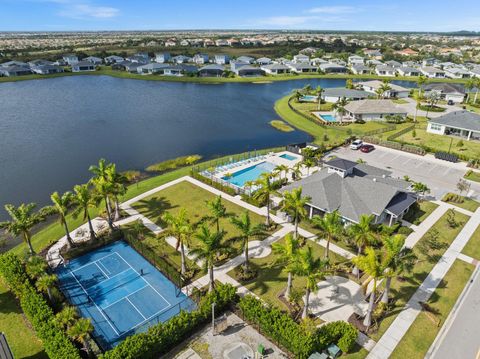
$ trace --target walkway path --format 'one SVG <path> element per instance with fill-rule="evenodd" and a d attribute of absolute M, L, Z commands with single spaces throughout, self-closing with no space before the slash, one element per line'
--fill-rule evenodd
<path fill-rule="evenodd" d="M 367 357 L 371 359 L 385 359 L 389 357 L 408 330 L 422 309 L 419 302 L 426 302 L 430 297 L 450 268 L 454 262 L 460 255 L 461 251 L 480 224 L 480 207 L 472 216 L 447 250 L 408 302 L 405 307 L 390 326 Z"/>

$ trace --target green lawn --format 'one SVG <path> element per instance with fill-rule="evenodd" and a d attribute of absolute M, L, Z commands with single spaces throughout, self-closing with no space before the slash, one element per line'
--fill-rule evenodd
<path fill-rule="evenodd" d="M 424 221 L 439 205 L 432 202 L 426 201 L 422 201 L 418 202 L 418 206 L 412 206 L 409 211 L 405 215 L 403 219 L 413 224 L 418 225 Z"/>
<path fill-rule="evenodd" d="M 18 303 L 13 295 L 5 285 L 4 282 L 0 278 L 0 331 L 5 333 L 6 336 L 15 358 L 26 358 L 47 359 L 48 357 L 44 351 L 42 342 L 37 338 L 35 332 L 31 329 L 30 324 L 25 318 Z"/>
<path fill-rule="evenodd" d="M 256 278 L 248 282 L 242 282 L 244 286 L 267 302 L 271 303 L 280 308 L 287 310 L 289 308 L 277 297 L 286 287 L 288 275 L 283 269 L 283 265 L 274 264 L 278 256 L 272 252 L 269 256 L 262 258 L 251 259 L 250 262 L 251 267 L 257 270 L 258 274 Z M 311 247 L 315 256 L 323 258 L 324 254 L 324 247 L 310 240 L 305 244 Z M 293 290 L 303 292 L 306 283 L 304 277 L 293 277 Z M 333 263 L 345 260 L 343 258 L 330 251 L 330 258 Z M 238 279 L 234 269 L 227 274 L 233 278 Z M 277 243 L 283 243 L 285 239 L 281 239 Z"/>
<path fill-rule="evenodd" d="M 462 196 L 458 196 L 463 198 L 463 202 L 459 203 L 451 201 L 447 201 L 443 199 L 441 200 L 447 203 L 451 204 L 469 211 L 474 212 L 477 210 L 480 205 L 480 203 L 470 198 Z"/>
<path fill-rule="evenodd" d="M 475 231 L 471 238 L 469 240 L 466 245 L 462 251 L 462 253 L 471 257 L 475 259 L 480 260 L 480 225 Z"/>
<path fill-rule="evenodd" d="M 418 358 L 419 359 L 423 358 L 433 342 L 441 327 L 447 318 L 451 310 L 469 279 L 474 269 L 473 265 L 464 262 L 460 260 L 456 260 L 432 295 L 428 303 L 436 314 L 435 317 L 441 322 L 438 326 L 425 312 L 421 312 L 417 317 L 392 354 L 390 358 L 394 358 L 403 359 L 407 358 L 412 359 Z"/>
<path fill-rule="evenodd" d="M 187 210 L 188 216 L 193 223 L 197 223 L 205 216 L 209 214 L 206 205 L 206 201 L 211 201 L 217 197 L 210 192 L 188 182 L 184 181 L 173 186 L 169 187 L 133 204 L 133 207 L 163 228 L 167 227 L 160 217 L 167 211 L 176 215 L 183 207 Z M 239 231 L 232 225 L 229 219 L 221 219 L 220 224 L 221 228 L 227 232 L 226 241 L 239 235 Z M 235 215 L 239 215 L 245 211 L 245 209 L 225 199 L 223 201 L 228 213 Z M 250 212 L 250 217 L 253 224 L 261 224 L 265 223 L 265 218 L 255 213 Z M 235 254 L 239 254 L 239 242 L 232 245 Z"/>
<path fill-rule="evenodd" d="M 405 274 L 403 281 L 396 280 L 392 281 L 392 298 L 396 299 L 392 309 L 380 323 L 378 331 L 370 335 L 372 339 L 378 341 L 391 324 L 420 285 L 430 272 L 461 230 L 470 217 L 459 212 L 455 212 L 456 221 L 461 224 L 454 228 L 450 227 L 447 221 L 447 214 L 443 215 L 432 227 L 438 231 L 439 235 L 437 242 L 444 243 L 445 247 L 430 251 L 426 254 L 420 251 L 421 243 L 426 241 L 428 233 L 421 238 L 414 248 L 414 251 L 418 258 L 417 262 L 411 274 Z"/>
<path fill-rule="evenodd" d="M 469 172 L 468 170 L 464 177 L 466 179 L 476 182 L 480 182 L 480 172 L 475 171 L 471 170 Z"/>
<path fill-rule="evenodd" d="M 461 139 L 457 137 L 439 135 L 427 133 L 424 126 L 421 126 L 415 130 L 416 134 L 415 139 L 412 135 L 411 131 L 397 138 L 396 140 L 415 145 L 425 146 L 432 149 L 434 151 L 440 151 L 449 152 L 459 155 L 467 156 L 473 158 L 480 158 L 480 141 L 468 141 L 465 139 Z"/>

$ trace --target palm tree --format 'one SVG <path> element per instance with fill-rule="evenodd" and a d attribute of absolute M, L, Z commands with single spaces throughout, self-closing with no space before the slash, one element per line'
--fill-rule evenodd
<path fill-rule="evenodd" d="M 325 258 L 329 258 L 329 246 L 331 241 L 337 238 L 337 237 L 341 232 L 343 227 L 341 219 L 339 212 L 336 210 L 330 213 L 326 213 L 323 217 L 317 215 L 313 216 L 312 221 L 314 226 L 320 229 L 322 235 L 326 236 L 327 244 L 325 252 Z"/>
<path fill-rule="evenodd" d="M 468 79 L 464 86 L 467 93 L 467 97 L 466 102 L 469 103 L 470 99 L 470 92 L 475 86 L 475 80 L 473 78 L 469 78 L 471 79 Z"/>
<path fill-rule="evenodd" d="M 313 292 L 317 291 L 318 287 L 317 284 L 319 280 L 323 280 L 325 277 L 327 268 L 329 263 L 327 259 L 314 258 L 312 247 L 308 246 L 303 250 L 299 251 L 297 259 L 294 265 L 294 275 L 306 277 L 305 298 L 305 303 L 302 315 L 302 319 L 306 318 L 308 314 L 310 295 Z"/>
<path fill-rule="evenodd" d="M 287 287 L 285 293 L 285 298 L 290 301 L 291 290 L 292 286 L 293 272 L 293 268 L 297 259 L 298 251 L 300 247 L 300 243 L 298 239 L 296 239 L 289 233 L 285 236 L 284 243 L 285 244 L 275 243 L 272 244 L 272 249 L 273 253 L 277 255 L 276 263 L 283 264 L 283 270 L 287 271 L 288 273 Z"/>
<path fill-rule="evenodd" d="M 91 348 L 89 342 L 89 336 L 92 331 L 93 333 L 93 326 L 89 318 L 80 318 L 70 327 L 68 328 L 67 333 L 73 340 L 77 341 L 83 345 L 86 352 L 89 354 L 91 353 Z"/>
<path fill-rule="evenodd" d="M 480 78 L 475 78 L 474 81 L 474 87 L 476 88 L 475 95 L 473 103 L 476 104 L 479 91 L 480 91 Z"/>
<path fill-rule="evenodd" d="M 93 165 L 89 167 L 89 171 L 93 173 L 94 175 L 91 181 L 95 188 L 99 196 L 101 196 L 105 202 L 107 219 L 108 224 L 111 230 L 114 230 L 112 219 L 111 207 L 110 202 L 110 196 L 114 190 L 114 187 L 110 181 L 108 168 L 112 165 L 111 164 L 107 164 L 105 159 L 101 158 L 99 161 L 97 166 Z"/>
<path fill-rule="evenodd" d="M 115 206 L 114 221 L 118 221 L 120 218 L 120 209 L 119 202 L 118 198 L 126 193 L 127 189 L 126 185 L 127 183 L 127 178 L 120 173 L 116 171 L 116 164 L 110 164 L 107 168 L 108 181 L 112 186 L 112 195 L 114 199 Z"/>
<path fill-rule="evenodd" d="M 299 162 L 295 164 L 291 170 L 292 175 L 294 176 L 296 180 L 301 179 L 302 175 L 302 169 L 303 163 L 301 162 Z"/>
<path fill-rule="evenodd" d="M 307 170 L 307 176 L 309 176 L 309 172 L 310 168 L 311 168 L 315 166 L 315 162 L 313 158 L 306 158 L 303 160 L 303 164 Z"/>
<path fill-rule="evenodd" d="M 5 208 L 12 220 L 0 223 L 0 229 L 4 229 L 12 236 L 16 237 L 21 235 L 23 240 L 29 247 L 30 254 L 35 254 L 34 250 L 31 243 L 31 231 L 34 226 L 43 221 L 45 218 L 43 213 L 33 212 L 36 206 L 35 202 L 27 204 L 21 204 L 20 206 L 16 207 L 11 204 L 5 205 Z"/>
<path fill-rule="evenodd" d="M 343 97 L 333 105 L 332 108 L 336 113 L 340 115 L 341 123 L 343 120 L 343 118 L 346 113 L 346 111 L 345 107 L 348 103 L 348 102 L 345 97 Z"/>
<path fill-rule="evenodd" d="M 247 272 L 248 268 L 248 258 L 249 240 L 253 237 L 265 236 L 266 232 L 264 230 L 264 226 L 260 224 L 256 225 L 252 224 L 248 211 L 244 211 L 239 217 L 232 217 L 230 220 L 233 225 L 239 230 L 240 234 L 238 238 L 242 243 L 242 247 L 244 251 L 244 255 L 245 259 L 244 263 L 244 267 Z"/>
<path fill-rule="evenodd" d="M 44 258 L 40 256 L 35 255 L 31 255 L 26 262 L 26 269 L 27 273 L 31 279 L 35 280 L 45 274 L 48 267 L 48 265 Z"/>
<path fill-rule="evenodd" d="M 75 307 L 71 306 L 65 306 L 62 310 L 55 315 L 55 322 L 61 327 L 66 330 L 73 325 L 78 317 L 78 313 Z"/>
<path fill-rule="evenodd" d="M 287 165 L 279 164 L 274 169 L 274 171 L 278 172 L 280 175 L 280 179 L 287 178 L 288 170 L 289 172 L 289 167 Z M 282 173 L 284 173 L 284 177 L 282 177 Z"/>
<path fill-rule="evenodd" d="M 413 191 L 417 193 L 421 193 L 423 196 L 426 193 L 430 192 L 430 190 L 426 184 L 419 182 L 414 182 L 412 186 Z"/>
<path fill-rule="evenodd" d="M 317 87 L 315 90 L 315 95 L 318 96 L 318 100 L 317 109 L 319 111 L 321 107 L 322 95 L 324 91 L 324 89 L 322 87 L 318 86 Z"/>
<path fill-rule="evenodd" d="M 382 97 L 384 93 L 384 92 L 381 87 L 380 87 L 376 89 L 375 92 L 377 96 L 377 99 L 383 98 Z"/>
<path fill-rule="evenodd" d="M 374 218 L 374 215 L 360 215 L 359 222 L 352 225 L 348 227 L 348 232 L 352 237 L 354 242 L 357 247 L 357 254 L 359 257 L 362 253 L 364 247 L 371 244 L 374 240 L 373 230 L 372 226 Z M 358 267 L 356 266 L 352 269 L 352 274 L 358 278 L 360 273 Z"/>
<path fill-rule="evenodd" d="M 391 86 L 389 84 L 388 80 L 384 80 L 379 88 L 379 89 L 381 92 L 381 97 L 383 98 L 385 97 L 385 93 L 391 90 Z"/>
<path fill-rule="evenodd" d="M 67 214 L 68 214 L 69 208 L 72 203 L 74 197 L 71 192 L 65 192 L 62 196 L 58 192 L 54 192 L 50 197 L 53 204 L 50 208 L 52 212 L 58 214 L 58 219 L 60 224 L 63 225 L 66 235 L 67 242 L 70 248 L 71 247 L 75 246 L 71 237 L 66 218 Z"/>
<path fill-rule="evenodd" d="M 381 301 L 388 305 L 388 301 L 391 283 L 392 278 L 400 276 L 403 272 L 411 272 L 417 258 L 412 249 L 404 246 L 405 242 L 405 238 L 401 235 L 396 235 L 392 236 L 388 236 L 383 239 L 385 254 L 385 266 L 384 275 L 386 279 L 385 282 L 385 289 Z"/>
<path fill-rule="evenodd" d="M 89 208 L 95 208 L 98 203 L 98 199 L 90 189 L 88 185 L 84 184 L 85 185 L 74 185 L 74 201 L 77 206 L 76 210 L 73 213 L 74 217 L 78 216 L 81 213 L 83 216 L 83 220 L 87 220 L 89 228 L 91 241 L 92 240 L 96 239 L 96 235 L 93 226 L 89 212 Z"/>
<path fill-rule="evenodd" d="M 209 220 L 213 223 L 215 223 L 217 232 L 220 232 L 220 219 L 228 217 L 229 215 L 227 212 L 226 208 L 223 204 L 221 194 L 214 199 L 210 201 L 206 201 L 207 208 L 209 209 L 210 213 L 210 215 L 205 217 L 204 219 Z"/>
<path fill-rule="evenodd" d="M 283 199 L 281 204 L 282 210 L 286 211 L 289 215 L 293 217 L 295 227 L 294 236 L 296 240 L 298 237 L 298 226 L 300 221 L 307 216 L 307 212 L 305 207 L 311 198 L 306 196 L 302 196 L 302 187 L 294 188 L 291 192 L 285 191 L 283 194 Z"/>
<path fill-rule="evenodd" d="M 178 250 L 180 247 L 181 259 L 181 274 L 184 275 L 186 271 L 185 246 L 189 240 L 189 236 L 186 236 L 187 228 L 185 227 L 190 227 L 187 212 L 183 207 L 176 216 L 167 211 L 162 217 L 162 220 L 168 224 L 167 234 L 168 234 L 176 238 L 176 245 L 175 249 Z M 190 229 L 187 230 L 190 232 Z"/>
<path fill-rule="evenodd" d="M 53 274 L 49 275 L 50 274 L 46 274 L 42 276 L 37 280 L 36 285 L 37 289 L 42 292 L 47 293 L 50 300 L 51 302 L 53 299 L 51 289 L 57 281 L 58 280 L 57 276 Z"/>
<path fill-rule="evenodd" d="M 373 279 L 373 287 L 370 295 L 369 302 L 368 310 L 363 323 L 368 329 L 371 324 L 372 314 L 375 301 L 375 296 L 377 285 L 378 280 L 382 278 L 384 274 L 384 263 L 382 259 L 382 253 L 379 251 L 377 251 L 371 247 L 366 247 L 364 255 L 358 256 L 352 259 L 352 261 L 358 268 L 362 270 L 368 275 L 369 275 L 369 279 L 363 284 L 366 287 Z"/>
<path fill-rule="evenodd" d="M 414 122 L 417 122 L 418 107 L 419 108 L 421 104 L 421 98 L 419 94 L 417 93 L 413 95 L 413 98 L 416 102 L 415 113 L 414 118 Z"/>
<path fill-rule="evenodd" d="M 440 98 L 439 99 L 439 95 L 436 91 L 432 91 L 429 95 L 427 99 L 427 104 L 428 102 L 429 106 L 427 109 L 426 116 L 424 116 L 428 118 L 429 111 L 437 104 Z"/>
<path fill-rule="evenodd" d="M 253 197 L 257 200 L 262 202 L 266 202 L 267 209 L 267 213 L 266 222 L 267 227 L 270 227 L 271 223 L 270 218 L 270 197 L 275 191 L 272 181 L 271 182 L 272 177 L 271 173 L 266 172 L 260 175 L 255 184 L 260 187 L 253 193 Z"/>
<path fill-rule="evenodd" d="M 226 253 L 230 250 L 223 242 L 226 233 L 222 230 L 217 232 L 211 232 L 209 228 L 204 223 L 199 229 L 195 236 L 195 237 L 199 242 L 199 246 L 191 250 L 190 253 L 200 260 L 202 260 L 205 268 L 208 272 L 209 276 L 209 292 L 213 291 L 215 285 L 214 278 L 214 263 L 217 255 L 220 254 Z"/>
<path fill-rule="evenodd" d="M 417 82 L 419 89 L 420 99 L 423 95 L 423 86 L 427 83 L 428 79 L 423 75 L 420 75 L 417 80 Z"/>

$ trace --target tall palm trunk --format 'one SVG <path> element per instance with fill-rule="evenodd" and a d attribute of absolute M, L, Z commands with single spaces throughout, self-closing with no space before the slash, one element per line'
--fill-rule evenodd
<path fill-rule="evenodd" d="M 292 278 L 293 276 L 291 272 L 289 272 L 288 275 L 287 286 L 285 294 L 285 298 L 289 301 L 290 301 L 291 290 L 292 286 Z"/>
<path fill-rule="evenodd" d="M 295 225 L 294 238 L 297 239 L 298 237 L 298 215 L 299 214 L 295 213 Z"/>
<path fill-rule="evenodd" d="M 29 248 L 30 253 L 31 255 L 35 255 L 35 252 L 31 243 L 30 233 L 25 233 L 23 234 L 24 238 L 24 239 L 27 244 Z"/>
<path fill-rule="evenodd" d="M 209 284 L 209 292 L 212 292 L 214 289 L 214 276 L 213 265 L 210 265 L 209 268 L 209 279 L 210 277 Z"/>
<path fill-rule="evenodd" d="M 331 240 L 330 236 L 327 236 L 327 244 L 325 250 L 325 258 L 327 258 L 328 260 L 329 256 L 329 252 L 330 240 Z"/>
<path fill-rule="evenodd" d="M 368 309 L 363 323 L 367 328 L 368 329 L 369 328 L 371 324 L 371 320 L 373 309 L 374 304 L 375 300 L 376 284 L 376 279 L 374 279 L 372 293 L 371 291 Z"/>
<path fill-rule="evenodd" d="M 110 202 L 108 196 L 105 196 L 106 209 L 107 215 L 107 221 L 110 229 L 112 230 L 114 229 L 112 221 L 111 213 L 111 209 Z"/>
<path fill-rule="evenodd" d="M 91 240 L 95 240 L 96 238 L 96 236 L 91 219 L 89 214 L 87 209 L 87 211 L 86 215 L 89 227 L 90 234 L 90 238 Z"/>
<path fill-rule="evenodd" d="M 267 216 L 266 221 L 267 227 L 270 227 L 271 223 L 270 225 L 270 196 L 267 196 Z"/>
<path fill-rule="evenodd" d="M 385 289 L 382 296 L 381 302 L 387 304 L 388 304 L 389 292 L 390 292 L 391 282 L 392 278 L 391 277 L 387 277 L 385 281 Z"/>
<path fill-rule="evenodd" d="M 249 262 L 249 255 L 248 253 L 249 249 L 249 245 L 248 238 L 246 238 L 245 241 L 244 250 L 244 254 L 245 258 L 244 265 L 245 270 L 248 270 Z"/>
<path fill-rule="evenodd" d="M 62 220 L 64 228 L 64 229 L 66 233 L 66 237 L 69 247 L 73 247 L 74 245 L 72 238 L 71 238 L 67 223 L 65 219 Z"/>
<path fill-rule="evenodd" d="M 309 302 L 310 290 L 307 286 L 305 298 L 305 303 L 302 315 L 302 319 L 303 319 L 307 318 L 308 314 Z"/>
<path fill-rule="evenodd" d="M 115 210 L 114 221 L 118 221 L 120 218 L 120 211 L 119 202 L 117 197 L 115 197 Z"/>
<path fill-rule="evenodd" d="M 476 104 L 478 94 L 479 90 L 477 88 L 477 91 L 476 91 L 473 103 Z"/>
<path fill-rule="evenodd" d="M 357 278 L 358 280 L 360 275 L 360 271 L 358 267 L 358 266 L 355 265 L 353 269 L 352 270 L 352 275 L 356 276 Z M 361 246 L 358 246 L 357 251 L 357 257 L 361 255 Z"/>
<path fill-rule="evenodd" d="M 186 266 L 185 253 L 183 241 L 180 243 L 181 259 L 181 274 L 184 275 L 186 271 Z"/>

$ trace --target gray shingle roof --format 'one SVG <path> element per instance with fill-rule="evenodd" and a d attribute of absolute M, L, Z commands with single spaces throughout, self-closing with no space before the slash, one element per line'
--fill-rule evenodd
<path fill-rule="evenodd" d="M 455 111 L 436 118 L 429 121 L 431 123 L 439 124 L 473 131 L 480 131 L 480 115 L 472 112 L 466 111 Z"/>
<path fill-rule="evenodd" d="M 352 89 L 342 88 L 326 88 L 323 93 L 323 96 L 335 97 L 356 98 L 368 98 L 372 94 L 366 91 Z"/>
<path fill-rule="evenodd" d="M 463 86 L 458 84 L 444 83 L 431 83 L 424 86 L 424 90 L 428 91 L 435 90 L 433 91 L 438 91 L 445 94 L 452 94 L 456 93 L 461 94 L 465 94 L 465 91 Z"/>
<path fill-rule="evenodd" d="M 364 86 L 371 87 L 375 89 L 376 89 L 380 88 L 383 84 L 383 81 L 377 80 L 369 80 L 371 81 L 367 81 L 359 82 L 359 85 Z M 392 83 L 388 83 L 389 87 L 394 91 L 398 92 L 401 91 L 410 91 L 409 89 Z"/>
<path fill-rule="evenodd" d="M 325 165 L 331 167 L 343 170 L 348 170 L 356 166 L 358 164 L 355 162 L 351 161 L 340 158 L 334 158 L 325 163 Z"/>
<path fill-rule="evenodd" d="M 353 101 L 347 104 L 344 108 L 349 112 L 355 114 L 407 114 L 408 111 L 404 108 L 394 103 L 390 100 L 360 100 L 358 101 Z"/>

